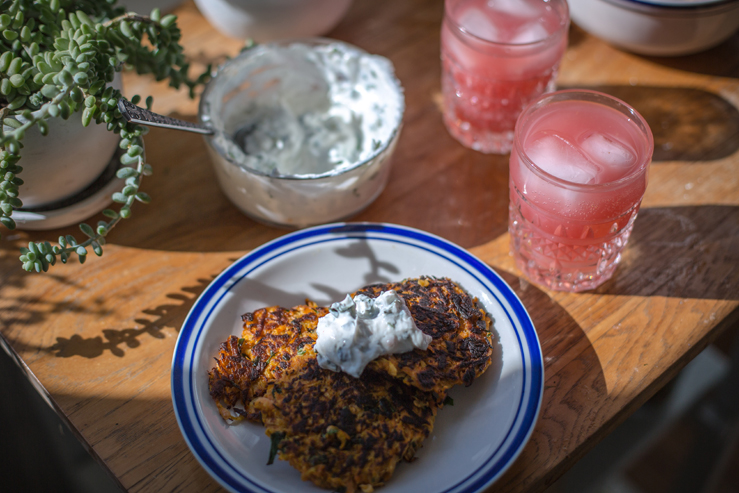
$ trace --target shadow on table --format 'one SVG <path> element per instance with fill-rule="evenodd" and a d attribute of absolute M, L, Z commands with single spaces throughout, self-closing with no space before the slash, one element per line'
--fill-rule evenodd
<path fill-rule="evenodd" d="M 510 285 L 524 305 L 531 318 L 538 335 L 544 357 L 545 381 L 542 409 L 531 443 L 526 446 L 521 456 L 500 481 L 506 484 L 526 480 L 516 477 L 521 469 L 533 462 L 545 467 L 560 462 L 566 455 L 582 456 L 587 450 L 566 448 L 573 439 L 573 429 L 583 429 L 577 422 L 592 421 L 594 426 L 600 426 L 599 417 L 591 414 L 595 409 L 602 409 L 608 396 L 608 388 L 599 358 L 587 335 L 566 310 L 535 285 L 504 271 L 497 270 L 498 274 Z M 555 479 L 562 471 L 552 470 L 549 478 L 543 478 L 547 484 Z"/>
<path fill-rule="evenodd" d="M 195 302 L 200 295 L 216 277 L 217 272 L 209 277 L 193 280 L 192 285 L 182 287 L 177 291 L 165 295 L 173 302 L 143 309 L 139 318 L 133 319 L 137 326 L 120 328 L 106 328 L 93 334 L 71 330 L 68 336 L 60 335 L 53 344 L 46 346 L 13 338 L 8 339 L 16 351 L 22 353 L 43 351 L 62 358 L 78 356 L 90 359 L 101 356 L 108 352 L 119 357 L 124 357 L 129 349 L 136 349 L 147 338 L 164 339 L 168 330 L 178 333 Z M 347 293 L 323 278 L 322 272 L 327 272 L 324 265 L 312 270 L 304 266 L 312 280 L 307 291 L 290 283 L 281 283 L 279 278 L 262 279 L 238 276 L 230 281 L 239 283 L 239 293 L 257 307 L 278 305 L 289 307 L 304 303 L 307 298 L 323 306 L 342 299 Z M 348 243 L 343 242 L 332 251 L 338 261 L 349 262 L 352 267 L 356 266 L 362 277 L 356 285 L 347 288 L 352 291 L 368 284 L 399 281 L 401 270 L 393 258 L 378 255 L 367 241 L 358 240 Z M 76 309 L 80 311 L 89 312 L 94 309 L 67 303 L 56 304 L 50 307 L 42 300 L 19 298 L 18 303 L 14 304 L 9 313 L 3 313 L 2 320 L 9 325 L 21 325 L 47 321 L 54 313 Z M 19 269 L 17 273 L 8 274 L 0 285 L 0 294 L 4 286 L 23 287 L 28 274 Z M 55 281 L 66 282 L 66 277 L 54 276 Z M 0 261 L 7 261 L 11 255 L 5 255 Z M 100 308 L 100 315 L 105 314 L 105 310 Z"/>
<path fill-rule="evenodd" d="M 633 54 L 652 63 L 683 71 L 722 77 L 739 77 L 739 32 L 738 32 L 716 47 L 695 54 L 669 57 L 649 56 Z M 568 44 L 570 49 L 580 44 L 589 35 L 573 22 L 570 30 Z"/>
<path fill-rule="evenodd" d="M 0 296 L 7 301 L 12 299 L 12 303 L 7 304 L 0 315 L 3 324 L 9 327 L 21 327 L 38 323 L 60 313 L 104 314 L 105 310 L 100 307 L 101 300 L 94 300 L 88 305 L 83 305 L 72 299 L 68 299 L 60 301 L 51 301 L 46 299 L 20 293 L 9 295 L 6 288 L 15 288 L 22 289 L 26 287 L 26 278 L 35 274 L 30 274 L 23 271 L 17 257 L 8 259 L 7 257 L 0 260 L 0 271 L 5 271 L 5 275 L 0 278 Z M 45 273 L 57 283 L 71 285 L 76 285 L 74 280 L 62 275 Z"/>
<path fill-rule="evenodd" d="M 605 397 L 606 389 L 601 367 L 599 360 L 587 336 L 576 321 L 556 301 L 535 285 L 510 273 L 500 270 L 495 270 L 514 291 L 523 304 L 531 318 L 538 335 L 544 357 L 545 373 L 551 375 L 576 360 L 583 362 L 589 367 L 588 373 L 592 373 L 592 387 L 600 397 Z"/>
<path fill-rule="evenodd" d="M 727 157 L 739 150 L 739 111 L 733 104 L 717 94 L 699 89 L 687 87 L 674 87 L 614 85 L 563 87 L 563 89 L 589 89 L 606 93 L 622 100 L 632 106 L 644 117 L 651 129 L 654 137 L 654 148 L 653 161 L 709 161 Z"/>
<path fill-rule="evenodd" d="M 739 206 L 706 205 L 698 206 L 647 208 L 640 211 L 623 258 L 612 279 L 594 292 L 601 294 L 608 294 L 730 300 L 739 300 Z"/>
<path fill-rule="evenodd" d="M 195 301 L 215 277 L 215 274 L 208 279 L 197 279 L 192 286 L 184 286 L 177 292 L 166 294 L 173 302 L 142 310 L 142 317 L 135 319 L 137 327 L 117 328 L 107 328 L 92 336 L 85 334 L 72 334 L 68 337 L 58 336 L 51 346 L 42 346 L 35 343 L 8 337 L 9 342 L 16 352 L 23 353 L 43 351 L 62 358 L 78 356 L 90 359 L 101 356 L 108 352 L 119 357 L 124 357 L 126 353 L 125 349 L 134 349 L 142 345 L 142 340 L 149 337 L 159 339 L 165 338 L 168 330 L 177 333 Z M 39 302 L 35 299 L 31 302 L 18 305 L 17 312 L 12 319 L 3 317 L 3 321 L 18 325 L 41 322 L 52 317 L 54 313 L 64 310 L 76 310 L 89 313 L 91 310 L 75 306 L 69 306 L 65 303 L 47 310 L 42 301 L 42 308 L 33 309 Z M 106 310 L 100 310 L 101 315 L 105 314 Z"/>
<path fill-rule="evenodd" d="M 739 33 L 736 33 L 727 40 L 714 48 L 698 53 L 690 55 L 675 57 L 643 57 L 651 62 L 675 69 L 708 75 L 724 77 L 731 77 L 735 78 L 739 77 Z"/>

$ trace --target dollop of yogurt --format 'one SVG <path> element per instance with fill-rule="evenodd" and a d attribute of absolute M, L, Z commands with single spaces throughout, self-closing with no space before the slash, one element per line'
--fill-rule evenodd
<path fill-rule="evenodd" d="M 342 371 L 358 378 L 367 365 L 378 356 L 407 352 L 417 348 L 426 350 L 432 338 L 416 327 L 410 312 L 403 299 L 395 291 L 389 290 L 382 293 L 375 299 L 359 294 L 353 298 L 348 295 L 343 301 L 332 304 L 329 313 L 319 319 L 317 329 L 317 340 L 314 347 L 319 365 L 324 368 L 334 371 Z"/>

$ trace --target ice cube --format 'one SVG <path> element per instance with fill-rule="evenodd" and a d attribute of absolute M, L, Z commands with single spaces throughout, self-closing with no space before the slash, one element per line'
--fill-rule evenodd
<path fill-rule="evenodd" d="M 489 17 L 490 14 L 483 11 L 475 5 L 463 11 L 460 16 L 458 22 L 466 31 L 480 38 L 487 40 L 496 41 L 500 41 L 500 34 L 494 22 Z"/>
<path fill-rule="evenodd" d="M 593 161 L 597 164 L 602 166 L 604 170 L 611 171 L 621 171 L 634 165 L 636 161 L 636 152 L 626 144 L 620 142 L 611 136 L 607 136 L 600 133 L 594 132 L 586 134 L 580 141 L 579 144 L 583 152 Z"/>
<path fill-rule="evenodd" d="M 572 144 L 566 139 L 554 133 L 546 133 L 526 146 L 526 153 L 536 166 L 556 177 L 564 180 L 580 184 L 591 184 L 596 183 L 599 171 L 596 165 L 590 161 Z"/>
<path fill-rule="evenodd" d="M 487 0 L 487 6 L 492 10 L 522 19 L 532 19 L 537 17 L 542 13 L 542 8 L 531 0 Z"/>
<path fill-rule="evenodd" d="M 542 40 L 548 37 L 549 33 L 544 25 L 537 22 L 530 22 L 524 24 L 517 29 L 510 40 L 511 43 L 518 44 L 530 43 Z"/>

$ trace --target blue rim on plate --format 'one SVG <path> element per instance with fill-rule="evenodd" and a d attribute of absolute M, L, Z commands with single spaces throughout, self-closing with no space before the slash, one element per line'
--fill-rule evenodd
<path fill-rule="evenodd" d="M 687 11 L 726 6 L 737 0 L 621 0 L 625 3 L 629 3 L 636 4 L 657 9 L 664 9 L 667 11 L 673 10 L 678 11 Z M 618 0 L 615 2 L 619 4 Z"/>
<path fill-rule="evenodd" d="M 476 468 L 454 482 L 433 493 L 473 493 L 481 491 L 497 479 L 516 459 L 529 439 L 539 415 L 543 393 L 544 373 L 540 344 L 531 319 L 519 299 L 505 281 L 486 264 L 462 248 L 446 240 L 422 231 L 397 225 L 373 223 L 338 223 L 296 231 L 265 244 L 239 259 L 221 273 L 197 299 L 180 330 L 172 361 L 171 388 L 175 414 L 181 431 L 191 451 L 207 472 L 223 486 L 233 492 L 256 493 L 277 493 L 281 491 L 254 478 L 233 457 L 219 449 L 219 444 L 205 423 L 203 407 L 215 404 L 197 396 L 205 376 L 196 373 L 196 354 L 203 335 L 225 297 L 258 270 L 275 265 L 284 260 L 313 248 L 323 248 L 334 243 L 360 240 L 383 246 L 398 247 L 447 265 L 479 283 L 481 292 L 472 294 L 497 304 L 500 322 L 510 326 L 513 334 L 511 347 L 515 357 L 520 359 L 520 392 L 517 387 L 508 429 L 500 431 L 501 440 L 493 450 L 487 450 Z"/>

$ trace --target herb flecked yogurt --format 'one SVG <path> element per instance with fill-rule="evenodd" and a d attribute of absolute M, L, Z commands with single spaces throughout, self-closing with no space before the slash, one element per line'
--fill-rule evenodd
<path fill-rule="evenodd" d="M 314 347 L 319 365 L 324 368 L 335 371 L 342 371 L 358 378 L 366 366 L 373 360 L 382 355 L 407 352 L 417 348 L 425 350 L 432 340 L 431 336 L 425 334 L 417 328 L 403 299 L 394 291 L 385 291 L 376 298 L 370 298 L 361 294 L 356 295 L 353 299 L 348 295 L 343 301 L 332 304 L 329 313 L 318 320 L 317 333 L 318 337 Z"/>
<path fill-rule="evenodd" d="M 389 173 L 389 159 L 399 135 L 404 109 L 404 95 L 390 61 L 339 41 L 320 39 L 258 45 L 226 63 L 208 85 L 201 99 L 200 120 L 214 130 L 214 135 L 206 138 L 221 187 L 232 202 L 249 215 L 264 222 L 289 226 L 305 226 L 344 218 L 366 207 L 383 189 Z"/>

